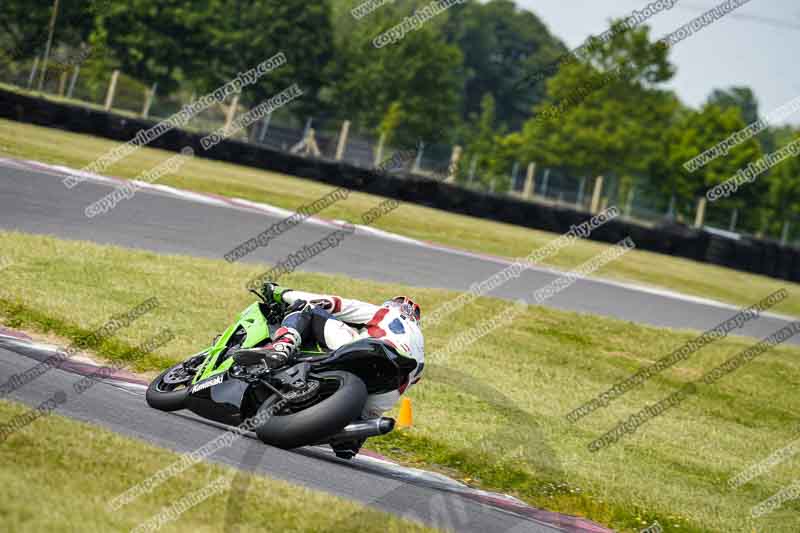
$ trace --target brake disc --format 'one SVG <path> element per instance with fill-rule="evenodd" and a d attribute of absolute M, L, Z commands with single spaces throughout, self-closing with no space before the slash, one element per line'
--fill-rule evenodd
<path fill-rule="evenodd" d="M 303 389 L 291 391 L 283 395 L 285 399 L 292 403 L 299 403 L 311 398 L 315 394 L 316 394 L 320 387 L 320 383 L 317 381 L 308 381 Z"/>
<path fill-rule="evenodd" d="M 167 373 L 162 379 L 165 384 L 174 385 L 185 383 L 191 381 L 191 376 L 182 365 L 174 368 Z"/>

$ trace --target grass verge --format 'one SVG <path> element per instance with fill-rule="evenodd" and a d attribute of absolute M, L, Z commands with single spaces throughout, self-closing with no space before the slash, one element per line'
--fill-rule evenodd
<path fill-rule="evenodd" d="M 0 502 L 0 515 L 7 530 L 19 533 L 128 531 L 146 522 L 222 477 L 230 483 L 236 473 L 233 468 L 201 462 L 116 512 L 106 511 L 109 498 L 148 478 L 180 458 L 178 454 L 87 424 L 51 415 L 14 434 L 0 445 L 0 483 L 4 489 Z M 266 523 L 271 531 L 314 532 L 431 532 L 435 530 L 332 496 L 261 476 L 250 476 L 249 489 L 238 510 L 239 531 L 263 531 Z M 212 533 L 225 530 L 227 488 L 209 497 L 160 529 L 166 532 Z M 27 411 L 25 406 L 0 400 L 0 420 L 9 420 Z"/>
<path fill-rule="evenodd" d="M 625 262 L 613 262 L 600 269 L 597 275 L 622 280 L 633 281 L 745 306 L 754 303 L 762 296 L 785 286 L 795 295 L 777 306 L 774 311 L 800 316 L 800 285 L 693 261 L 638 250 L 627 254 Z M 554 238 L 556 234 L 451 213 L 413 204 L 405 204 L 375 222 L 376 227 L 411 237 L 465 249 L 508 257 L 523 257 Z M 195 191 L 218 194 L 268 203 L 293 210 L 330 192 L 332 187 L 312 181 L 277 173 L 203 159 L 195 158 L 184 165 L 177 175 L 166 176 L 160 183 Z M 81 168 L 118 144 L 109 140 L 0 119 L 0 154 Z M 110 168 L 109 174 L 124 178 L 133 178 L 175 154 L 150 148 L 143 148 Z M 327 208 L 321 216 L 359 223 L 361 214 L 382 200 L 374 195 L 353 192 L 348 198 Z M 609 245 L 584 240 L 545 260 L 544 264 L 559 268 L 572 268 L 602 252 Z M 243 241 L 251 235 L 242 235 Z"/>
<path fill-rule="evenodd" d="M 494 332 L 445 361 L 435 355 L 456 332 L 465 330 L 505 309 L 508 303 L 483 297 L 438 326 L 425 330 L 427 359 L 424 379 L 410 391 L 416 422 L 414 429 L 369 442 L 381 452 L 403 461 L 449 472 L 479 486 L 507 491 L 543 508 L 585 516 L 623 531 L 636 531 L 658 520 L 666 531 L 796 531 L 792 518 L 800 509 L 796 500 L 756 522 L 749 518 L 749 510 L 800 475 L 800 465 L 787 461 L 735 491 L 727 488 L 727 479 L 798 437 L 800 349 L 778 346 L 712 386 L 701 386 L 697 395 L 599 453 L 589 453 L 587 444 L 645 405 L 654 403 L 753 343 L 752 339 L 730 337 L 716 342 L 576 424 L 567 423 L 564 414 L 695 336 L 691 332 L 653 328 L 599 317 L 530 306 L 508 327 Z M 0 274 L 0 314 L 8 325 L 55 333 L 73 341 L 103 324 L 112 314 L 124 312 L 149 297 L 158 296 L 161 305 L 96 349 L 112 360 L 125 360 L 129 349 L 167 325 L 177 334 L 175 340 L 146 357 L 128 363 L 137 370 L 153 370 L 195 352 L 229 324 L 252 299 L 241 286 L 261 269 L 256 266 L 180 256 L 171 256 L 11 232 L 0 232 L 0 248 L 12 261 Z M 454 292 L 406 287 L 324 275 L 297 273 L 287 276 L 284 284 L 312 291 L 336 293 L 378 302 L 387 295 L 410 293 L 428 310 L 455 296 Z"/>

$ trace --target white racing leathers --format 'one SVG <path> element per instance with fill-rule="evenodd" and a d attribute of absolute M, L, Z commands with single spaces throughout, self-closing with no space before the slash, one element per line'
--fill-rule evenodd
<path fill-rule="evenodd" d="M 417 361 L 417 368 L 410 376 L 408 381 L 397 390 L 381 394 L 373 394 L 369 395 L 362 414 L 362 418 L 374 418 L 391 409 L 398 400 L 401 394 L 420 379 L 424 361 L 424 339 L 418 324 L 402 313 L 395 307 L 384 307 L 365 302 L 328 295 L 323 295 L 294 290 L 288 290 L 282 294 L 283 301 L 290 305 L 297 300 L 304 300 L 331 313 L 336 320 L 326 320 L 324 328 L 324 342 L 330 350 L 334 350 L 342 346 L 363 338 L 377 338 L 389 341 L 401 355 L 413 358 Z"/>

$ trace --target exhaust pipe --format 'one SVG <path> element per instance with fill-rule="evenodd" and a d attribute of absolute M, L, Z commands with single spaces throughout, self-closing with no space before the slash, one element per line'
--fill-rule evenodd
<path fill-rule="evenodd" d="M 395 419 L 387 417 L 381 417 L 367 420 L 354 422 L 348 425 L 335 435 L 326 440 L 329 442 L 344 441 L 371 437 L 386 434 L 392 431 L 395 425 Z"/>

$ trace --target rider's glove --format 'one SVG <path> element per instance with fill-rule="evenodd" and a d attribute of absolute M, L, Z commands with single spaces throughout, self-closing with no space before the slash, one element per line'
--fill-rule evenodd
<path fill-rule="evenodd" d="M 272 301 L 278 303 L 284 303 L 282 299 L 282 294 L 290 289 L 287 287 L 283 287 L 273 282 L 268 281 L 263 284 L 262 292 L 265 297 L 268 301 Z"/>

